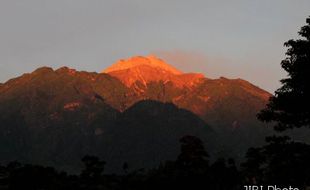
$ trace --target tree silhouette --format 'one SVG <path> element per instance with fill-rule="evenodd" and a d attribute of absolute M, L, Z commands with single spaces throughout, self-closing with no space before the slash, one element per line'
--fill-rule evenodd
<path fill-rule="evenodd" d="M 281 137 L 274 136 L 270 137 L 267 137 L 266 140 L 268 144 L 260 148 L 253 148 L 248 151 L 247 156 L 247 161 L 243 165 L 247 184 L 274 184 L 286 186 L 293 185 L 297 187 L 301 187 L 304 185 L 309 185 L 310 179 L 308 174 L 310 171 L 310 146 L 306 144 L 292 141 L 287 137 Z"/>
<path fill-rule="evenodd" d="M 198 138 L 194 136 L 185 136 L 180 139 L 181 147 L 181 152 L 177 159 L 177 164 L 181 167 L 190 171 L 196 172 L 203 171 L 208 167 L 208 158 L 209 156 L 205 149 L 202 141 Z"/>
<path fill-rule="evenodd" d="M 87 180 L 99 180 L 101 176 L 103 171 L 104 171 L 104 167 L 106 163 L 104 161 L 100 161 L 98 157 L 92 156 L 87 155 L 82 158 L 82 162 L 84 163 L 84 168 L 81 173 L 81 177 Z"/>
<path fill-rule="evenodd" d="M 14 168 L 14 169 L 10 171 L 9 180 L 9 189 L 26 189 L 39 190 L 44 189 L 48 190 L 57 189 L 62 189 L 61 186 L 64 186 L 64 182 L 60 179 L 61 176 L 54 168 L 48 167 L 29 165 L 25 165 L 19 168 Z"/>
<path fill-rule="evenodd" d="M 287 57 L 281 63 L 282 68 L 288 73 L 288 77 L 281 80 L 282 86 L 276 91 L 274 96 L 270 98 L 266 108 L 258 114 L 258 119 L 265 122 L 275 122 L 274 130 L 281 131 L 292 128 L 310 127 L 310 107 L 308 101 L 310 87 L 308 82 L 310 78 L 310 17 L 306 20 L 307 25 L 302 27 L 299 34 L 303 39 L 293 40 L 288 40 L 285 44 L 288 48 L 286 53 Z M 288 136 L 272 136 L 266 138 L 267 145 L 259 148 L 253 148 L 249 149 L 246 156 L 247 160 L 243 165 L 245 176 L 245 181 L 249 184 L 275 184 L 284 186 L 291 185 L 302 188 L 310 184 L 310 180 L 308 174 L 310 171 L 310 146 L 306 144 L 292 141 Z"/>
<path fill-rule="evenodd" d="M 265 122 L 276 122 L 275 129 L 281 131 L 289 128 L 310 127 L 310 107 L 308 103 L 310 84 L 308 81 L 310 81 L 310 17 L 306 19 L 307 25 L 303 26 L 299 32 L 299 35 L 303 38 L 296 40 L 289 40 L 284 45 L 289 48 L 286 53 L 287 57 L 281 63 L 282 68 L 288 73 L 288 77 L 281 80 L 282 87 L 278 89 L 273 97 L 271 97 L 267 107 L 258 114 L 259 119 Z"/>
<path fill-rule="evenodd" d="M 122 168 L 125 174 L 129 173 L 128 172 L 129 166 L 127 162 L 124 162 Z"/>

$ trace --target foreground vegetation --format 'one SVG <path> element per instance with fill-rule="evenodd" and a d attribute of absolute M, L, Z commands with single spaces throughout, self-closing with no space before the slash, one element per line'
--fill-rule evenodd
<path fill-rule="evenodd" d="M 24 165 L 14 161 L 6 166 L 0 166 L 0 189 L 30 189 L 35 190 L 44 189 L 48 190 L 57 189 L 120 189 L 130 190 L 133 189 L 137 190 L 142 189 L 161 189 L 165 188 L 176 189 L 201 189 L 226 190 L 243 189 L 243 185 L 261 185 L 270 184 L 285 187 L 291 186 L 303 189 L 310 184 L 310 178 L 308 174 L 310 173 L 310 146 L 305 144 L 292 142 L 286 137 L 270 137 L 266 140 L 270 143 L 262 148 L 249 149 L 246 162 L 242 163 L 241 167 L 237 167 L 233 159 L 219 159 L 212 163 L 209 163 L 208 154 L 204 149 L 202 141 L 196 137 L 192 136 L 186 136 L 180 139 L 181 147 L 181 153 L 175 161 L 168 161 L 159 165 L 156 169 L 145 171 L 142 169 L 134 171 L 130 171 L 130 166 L 125 162 L 123 166 L 123 174 L 105 174 L 104 171 L 105 162 L 94 156 L 85 156 L 82 160 L 84 167 L 80 174 L 70 175 L 65 172 L 60 172 L 51 167 L 46 167 L 34 165 Z"/>

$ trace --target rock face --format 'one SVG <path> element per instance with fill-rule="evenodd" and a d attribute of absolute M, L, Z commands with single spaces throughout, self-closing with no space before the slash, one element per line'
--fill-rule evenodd
<path fill-rule="evenodd" d="M 178 139 L 185 135 L 194 135 L 200 137 L 205 143 L 208 150 L 214 156 L 231 156 L 236 158 L 241 157 L 248 147 L 258 145 L 264 141 L 264 136 L 271 132 L 256 120 L 255 114 L 264 107 L 271 94 L 241 79 L 208 79 L 201 74 L 181 72 L 158 58 L 154 56 L 143 57 L 139 56 L 120 61 L 100 73 L 81 72 L 65 67 L 55 70 L 46 67 L 40 68 L 29 74 L 25 74 L 0 85 L 0 162 L 6 162 L 17 159 L 26 162 L 52 165 L 67 169 L 77 168 L 80 158 L 86 154 L 98 155 L 107 161 L 110 171 L 116 171 L 121 168 L 122 162 L 129 162 L 134 168 L 145 167 L 153 167 L 161 161 L 175 158 L 179 152 Z"/>

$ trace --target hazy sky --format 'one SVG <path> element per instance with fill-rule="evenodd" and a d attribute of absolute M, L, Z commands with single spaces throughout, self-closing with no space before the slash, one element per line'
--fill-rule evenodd
<path fill-rule="evenodd" d="M 0 82 L 4 82 L 10 78 L 18 76 L 23 73 L 32 71 L 38 67 L 47 66 L 57 68 L 65 65 L 79 70 L 94 71 L 98 72 L 121 58 L 127 58 L 134 55 L 147 55 L 151 53 L 155 54 L 182 70 L 204 73 L 208 78 L 216 78 L 220 76 L 231 78 L 243 78 L 271 92 L 279 87 L 279 79 L 283 78 L 285 74 L 280 67 L 280 61 L 285 57 L 283 43 L 289 39 L 297 37 L 297 33 L 301 26 L 305 25 L 306 17 L 310 15 L 310 0 L 228 0 L 224 1 L 216 0 L 84 0 L 0 0 Z"/>

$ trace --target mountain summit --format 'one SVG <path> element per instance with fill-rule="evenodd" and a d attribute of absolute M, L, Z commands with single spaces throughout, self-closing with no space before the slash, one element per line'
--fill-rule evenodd
<path fill-rule="evenodd" d="M 204 78 L 204 74 L 190 73 L 184 73 L 178 70 L 161 59 L 153 55 L 143 57 L 145 56 L 137 56 L 130 58 L 126 60 L 121 60 L 117 62 L 103 71 L 103 72 L 112 76 L 119 79 L 124 84 L 128 87 L 133 87 L 136 92 L 143 91 L 143 88 L 147 86 L 151 82 L 161 82 L 165 83 L 172 82 L 176 86 L 181 88 L 193 86 L 195 84 L 201 79 Z"/>
<path fill-rule="evenodd" d="M 131 69 L 135 67 L 142 66 L 148 66 L 154 68 L 163 70 L 172 74 L 174 74 L 179 75 L 177 74 L 182 74 L 182 72 L 173 67 L 154 55 L 150 55 L 148 56 L 135 56 L 125 60 L 123 59 L 120 60 L 103 71 L 103 73 L 109 73 L 122 70 Z"/>

